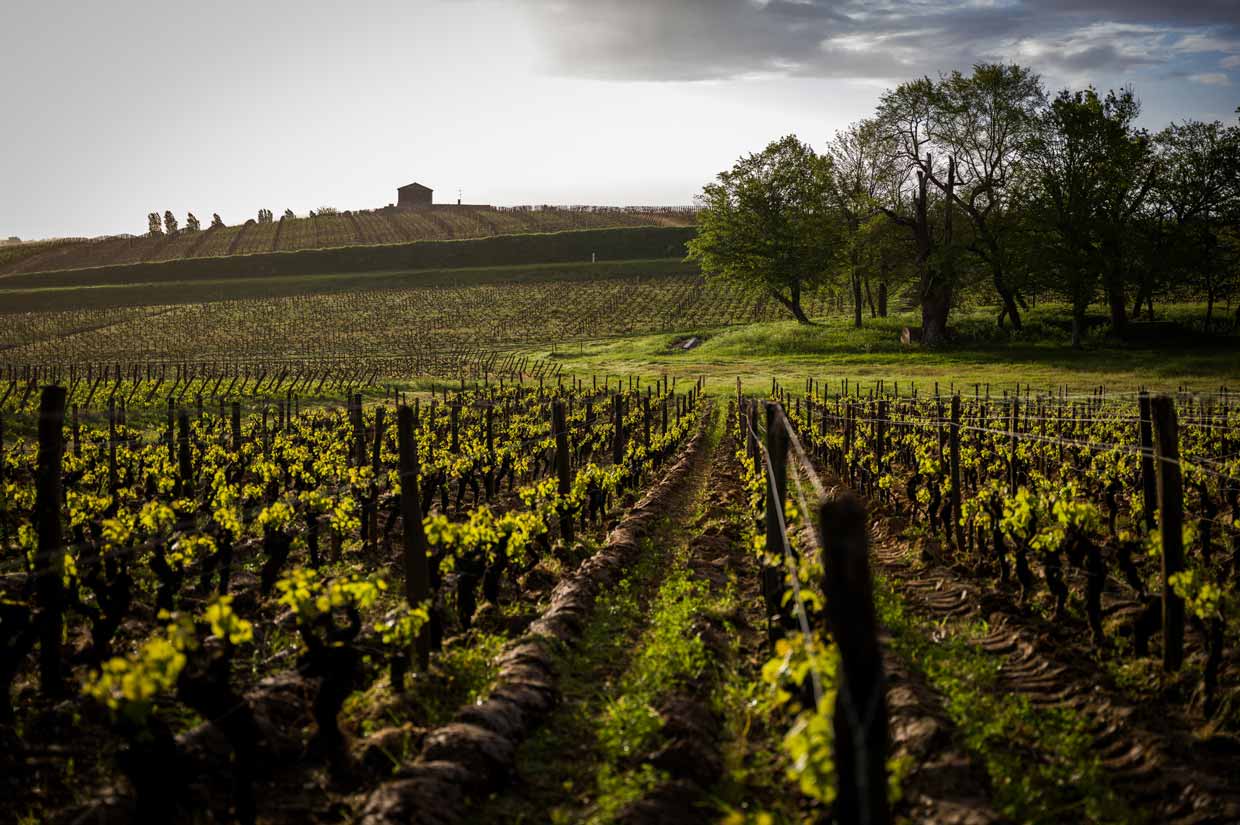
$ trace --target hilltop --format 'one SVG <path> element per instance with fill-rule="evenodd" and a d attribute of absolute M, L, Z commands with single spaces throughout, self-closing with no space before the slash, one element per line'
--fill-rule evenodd
<path fill-rule="evenodd" d="M 407 243 L 412 241 L 482 238 L 502 235 L 555 232 L 565 230 L 660 226 L 687 226 L 693 224 L 693 213 L 676 209 L 584 207 L 446 207 L 410 210 L 392 208 L 288 218 L 262 223 L 250 220 L 238 225 L 214 226 L 196 231 L 182 230 L 168 234 L 67 239 L 7 246 L 0 253 L 0 275 L 266 253 Z"/>

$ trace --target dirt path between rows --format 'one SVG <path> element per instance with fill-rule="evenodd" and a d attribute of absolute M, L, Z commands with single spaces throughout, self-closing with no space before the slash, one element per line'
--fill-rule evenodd
<path fill-rule="evenodd" d="M 585 821 L 597 799 L 596 779 L 600 762 L 595 721 L 618 696 L 613 687 L 627 670 L 649 620 L 648 606 L 675 558 L 674 547 L 684 542 L 685 525 L 700 505 L 718 427 L 714 411 L 708 411 L 705 442 L 697 448 L 670 501 L 659 515 L 657 525 L 643 540 L 640 555 L 627 566 L 625 578 L 601 592 L 593 613 L 585 625 L 580 640 L 559 655 L 558 704 L 531 737 L 517 749 L 512 780 L 489 799 L 478 801 L 464 816 L 471 823 L 532 823 Z"/>
<path fill-rule="evenodd" d="M 1067 709 L 1085 720 L 1091 751 L 1099 757 L 1105 781 L 1131 810 L 1153 822 L 1200 825 L 1240 822 L 1240 789 L 1236 782 L 1240 754 L 1198 743 L 1156 706 L 1134 704 L 1107 683 L 1085 630 L 1074 634 L 1066 627 L 1050 628 L 1038 617 L 1023 615 L 1013 602 L 995 591 L 995 582 L 977 582 L 962 572 L 931 561 L 903 536 L 904 521 L 874 510 L 872 537 L 876 567 L 912 613 L 935 624 L 939 632 L 962 640 L 1002 662 L 995 693 L 1020 698 L 1041 709 Z"/>

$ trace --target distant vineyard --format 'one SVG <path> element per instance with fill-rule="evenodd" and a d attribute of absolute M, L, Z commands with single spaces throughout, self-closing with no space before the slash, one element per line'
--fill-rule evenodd
<path fill-rule="evenodd" d="M 693 213 L 682 209 L 638 211 L 575 208 L 503 209 L 452 207 L 412 211 L 389 209 L 282 219 L 271 224 L 248 221 L 243 225 L 214 227 L 194 232 L 183 230 L 171 235 L 62 240 L 16 246 L 0 250 L 0 275 L 270 252 L 483 237 L 506 234 L 642 226 L 684 226 L 693 223 Z"/>
<path fill-rule="evenodd" d="M 0 362 L 12 365 L 165 361 L 198 362 L 225 359 L 331 359 L 349 357 L 408 356 L 463 347 L 505 348 L 525 344 L 578 341 L 619 335 L 648 334 L 778 319 L 784 310 L 772 301 L 706 282 L 699 276 L 681 275 L 650 278 L 621 278 L 593 281 L 574 280 L 378 290 L 145 308 L 141 311 L 83 311 L 68 313 L 23 313 L 5 317 L 21 331 L 0 355 Z M 826 295 L 811 295 L 806 303 L 807 311 L 818 315 L 829 309 Z M 29 344 L 12 345 L 24 336 Z"/>

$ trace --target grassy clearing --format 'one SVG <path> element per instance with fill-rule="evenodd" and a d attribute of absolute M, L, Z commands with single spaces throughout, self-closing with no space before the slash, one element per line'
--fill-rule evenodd
<path fill-rule="evenodd" d="M 781 321 L 713 329 L 686 328 L 681 332 L 522 349 L 534 357 L 551 357 L 561 362 L 566 373 L 578 376 L 663 373 L 707 376 L 709 393 L 734 393 L 736 376 L 741 377 L 748 393 L 768 390 L 772 375 L 796 390 L 809 377 L 838 384 L 843 377 L 867 385 L 882 380 L 929 391 L 937 381 L 946 389 L 952 384 L 971 392 L 975 383 L 990 384 L 992 393 L 1027 382 L 1037 388 L 1065 385 L 1078 391 L 1104 385 L 1115 392 L 1144 386 L 1173 390 L 1180 386 L 1205 391 L 1240 384 L 1240 337 L 1198 336 L 1162 342 L 1121 343 L 1095 334 L 1081 351 L 1071 349 L 1069 332 L 1060 326 L 1064 308 L 1050 306 L 1028 313 L 1023 334 L 999 334 L 989 307 L 958 314 L 953 325 L 962 340 L 937 350 L 904 347 L 898 342 L 902 326 L 918 324 L 916 312 L 900 313 L 885 319 L 865 319 L 862 329 L 852 328 L 850 318 L 832 316 L 811 327 Z M 1168 317 L 1187 320 L 1203 316 L 1202 308 L 1188 304 L 1168 311 Z M 704 340 L 690 351 L 672 349 L 672 344 L 693 336 Z"/>

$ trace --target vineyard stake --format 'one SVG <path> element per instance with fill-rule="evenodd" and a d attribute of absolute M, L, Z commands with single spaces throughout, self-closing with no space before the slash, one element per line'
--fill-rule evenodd
<path fill-rule="evenodd" d="M 961 500 L 960 447 L 960 432 L 961 400 L 959 394 L 953 394 L 951 401 L 950 412 L 951 418 L 949 436 L 949 451 L 951 490 L 951 516 L 954 526 L 954 533 L 957 549 L 962 549 L 964 545 L 964 531 L 961 522 L 962 509 Z"/>
<path fill-rule="evenodd" d="M 53 697 L 62 695 L 64 691 L 62 676 L 62 647 L 64 596 L 63 588 L 64 556 L 62 548 L 61 504 L 63 500 L 61 473 L 64 448 L 63 430 L 66 392 L 62 386 L 43 387 L 40 401 L 35 512 L 35 524 L 37 535 L 37 554 L 35 562 L 36 590 L 39 605 L 40 687 L 44 696 Z"/>
<path fill-rule="evenodd" d="M 1145 527 L 1147 532 L 1153 529 L 1155 520 L 1154 516 L 1157 498 L 1157 481 L 1155 473 L 1150 397 L 1148 391 L 1142 389 L 1138 396 L 1139 408 L 1139 430 L 1143 500 L 1143 516 Z"/>
<path fill-rule="evenodd" d="M 828 628 L 840 653 L 840 678 L 833 725 L 838 791 L 834 812 L 837 822 L 885 825 L 891 821 L 887 797 L 888 785 L 886 767 L 889 746 L 888 717 L 885 683 L 869 567 L 865 509 L 857 498 L 850 494 L 822 504 L 820 511 L 820 536 L 825 562 L 823 589 L 826 599 Z"/>
<path fill-rule="evenodd" d="M 1160 395 L 1150 400 L 1155 442 L 1155 455 L 1157 459 L 1157 483 L 1162 551 L 1161 577 L 1163 590 L 1163 667 L 1165 672 L 1176 672 L 1183 662 L 1184 602 L 1173 590 L 1169 581 L 1172 576 L 1184 569 L 1184 553 L 1182 532 L 1183 518 L 1183 495 L 1181 471 L 1179 460 L 1178 425 L 1174 402 L 1170 397 Z"/>
<path fill-rule="evenodd" d="M 558 480 L 558 492 L 561 499 L 559 505 L 561 538 L 566 546 L 571 545 L 573 538 L 573 519 L 563 499 L 567 497 L 571 491 L 572 481 L 565 410 L 564 403 L 558 400 L 552 404 L 552 427 L 555 443 Z"/>
<path fill-rule="evenodd" d="M 397 424 L 400 486 L 400 506 L 403 524 L 404 572 L 406 601 L 411 608 L 429 601 L 429 567 L 427 557 L 428 545 L 423 526 L 417 479 L 418 471 L 417 445 L 414 436 L 413 410 L 406 405 L 399 408 Z M 423 672 L 428 671 L 430 646 L 429 628 L 423 625 L 414 643 L 414 658 Z"/>
<path fill-rule="evenodd" d="M 765 444 L 770 463 L 771 473 L 766 474 L 765 543 L 767 555 L 783 556 L 783 533 L 780 528 L 783 503 L 787 494 L 787 463 L 788 436 L 780 422 L 778 403 L 768 402 L 765 406 Z M 764 562 L 762 573 L 768 620 L 768 633 L 772 647 L 782 632 L 782 627 L 788 611 L 783 605 L 784 573 L 782 565 L 774 565 Z"/>

